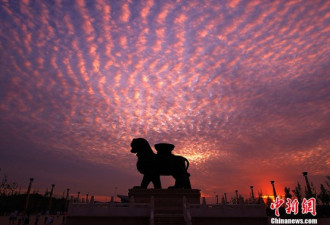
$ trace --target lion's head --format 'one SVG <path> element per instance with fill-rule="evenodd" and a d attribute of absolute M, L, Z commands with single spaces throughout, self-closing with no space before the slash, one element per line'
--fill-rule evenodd
<path fill-rule="evenodd" d="M 142 138 L 134 138 L 131 143 L 131 148 L 132 146 L 131 153 L 136 153 L 138 157 L 143 156 L 147 156 L 154 155 L 154 153 L 151 147 L 146 139 Z"/>

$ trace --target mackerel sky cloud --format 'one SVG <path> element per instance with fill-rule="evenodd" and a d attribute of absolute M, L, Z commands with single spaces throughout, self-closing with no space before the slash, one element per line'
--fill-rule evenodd
<path fill-rule="evenodd" d="M 205 195 L 232 193 L 236 188 L 247 194 L 250 185 L 255 185 L 257 190 L 270 191 L 269 180 L 275 179 L 280 189 L 286 186 L 294 187 L 303 170 L 308 171 L 316 184 L 322 182 L 330 170 L 330 60 L 330 2 L 325 0 L 303 1 L 234 1 L 202 0 L 91 1 L 87 0 L 67 1 L 18 1 L 0 0 L 0 167 L 24 187 L 31 176 L 36 178 L 36 185 L 41 189 L 56 181 L 59 192 L 69 187 L 74 191 L 89 191 L 99 195 L 109 195 L 114 186 L 118 186 L 120 192 L 125 194 L 127 189 L 140 182 L 141 176 L 135 169 L 136 157 L 129 152 L 132 138 L 144 136 L 152 145 L 161 142 L 168 142 L 176 145 L 174 153 L 186 156 L 191 162 L 190 170 L 193 187 L 202 189 Z"/>

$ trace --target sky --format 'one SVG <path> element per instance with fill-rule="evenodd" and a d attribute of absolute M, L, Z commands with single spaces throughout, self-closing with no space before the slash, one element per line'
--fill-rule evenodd
<path fill-rule="evenodd" d="M 151 145 L 162 142 L 175 144 L 174 154 L 185 156 L 190 162 L 191 183 L 193 188 L 201 189 L 203 195 L 212 199 L 215 194 L 233 196 L 235 190 L 248 197 L 251 185 L 264 194 L 272 194 L 270 180 L 275 180 L 276 191 L 281 194 L 285 186 L 294 188 L 298 181 L 304 186 L 302 171 L 309 171 L 309 178 L 319 191 L 319 186 L 330 172 L 330 0 L 299 1 L 263 0 L 258 1 L 192 0 L 99 1 L 83 0 L 16 1 L 0 0 L 0 168 L 23 189 L 27 187 L 30 177 L 34 178 L 33 189 L 43 190 L 55 184 L 55 192 L 61 193 L 69 187 L 71 193 L 89 193 L 96 196 L 125 195 L 130 187 L 141 184 L 142 176 L 136 169 L 137 157 L 130 152 L 131 139 L 141 137 L 147 139 Z M 175 182 L 169 177 L 162 177 L 164 188 Z"/>

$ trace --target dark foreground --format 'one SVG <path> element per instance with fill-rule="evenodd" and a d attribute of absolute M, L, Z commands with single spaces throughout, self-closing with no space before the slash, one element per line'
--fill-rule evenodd
<path fill-rule="evenodd" d="M 330 223 L 330 218 L 318 218 L 318 225 L 329 225 Z M 0 216 L 0 225 L 9 225 L 9 217 L 7 216 Z M 55 215 L 53 225 L 63 225 L 62 221 L 63 217 L 61 215 L 58 219 Z M 30 217 L 30 221 L 29 225 L 34 225 L 35 219 L 35 215 L 33 215 Z M 38 225 L 44 225 L 44 217 L 42 216 L 40 221 L 39 221 Z M 268 225 L 270 225 L 270 218 L 268 218 Z M 15 225 L 17 225 L 17 221 L 16 220 Z M 92 221 L 90 225 L 93 225 Z M 20 224 L 23 225 L 23 223 Z M 207 225 L 206 223 L 205 225 Z"/>
<path fill-rule="evenodd" d="M 0 225 L 9 225 L 9 216 L 0 216 Z M 53 225 L 65 225 L 61 222 L 63 221 L 63 216 L 58 216 L 60 217 L 54 216 L 54 220 Z M 34 225 L 35 223 L 35 221 L 36 215 L 31 215 L 30 217 L 30 221 L 29 225 Z M 44 216 L 41 216 L 39 221 L 38 225 L 44 225 Z M 19 224 L 18 223 L 17 219 L 14 224 L 15 225 Z M 21 225 L 25 224 L 22 222 L 21 222 Z"/>

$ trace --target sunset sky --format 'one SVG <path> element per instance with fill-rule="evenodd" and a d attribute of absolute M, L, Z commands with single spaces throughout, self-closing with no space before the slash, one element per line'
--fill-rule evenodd
<path fill-rule="evenodd" d="M 69 187 L 72 193 L 78 192 L 101 196 L 109 196 L 116 193 L 127 195 L 127 189 L 140 184 L 142 177 L 136 169 L 137 157 L 130 152 L 130 143 L 133 138 L 142 137 L 147 139 L 151 145 L 161 142 L 173 143 L 176 147 L 173 152 L 189 158 L 192 187 L 202 190 L 203 195 L 211 197 L 226 192 L 232 197 L 236 189 L 243 195 L 248 196 L 250 184 L 255 186 L 255 192 L 262 190 L 264 194 L 272 194 L 270 180 L 274 180 L 278 192 L 282 195 L 284 186 L 294 187 L 298 181 L 305 185 L 301 171 L 308 171 L 310 179 L 319 191 L 319 186 L 330 172 L 330 0 L 295 1 L 282 1 L 166 0 L 96 1 L 88 0 L 20 1 L 0 0 L 0 168 L 23 189 L 27 187 L 30 177 L 34 177 L 33 189 L 45 190 L 54 183 L 56 192 L 61 193 Z M 173 185 L 173 179 L 163 178 L 163 186 Z"/>

